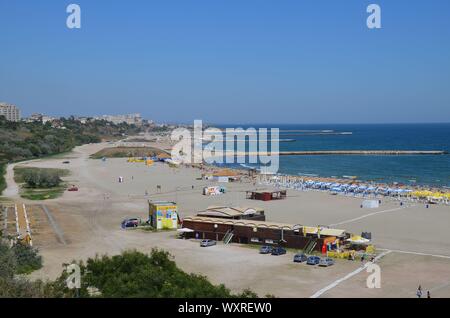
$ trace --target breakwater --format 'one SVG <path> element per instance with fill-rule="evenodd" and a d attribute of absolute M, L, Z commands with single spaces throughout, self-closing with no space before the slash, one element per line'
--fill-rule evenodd
<path fill-rule="evenodd" d="M 321 150 L 319 151 L 280 151 L 277 155 L 284 156 L 290 156 L 313 155 L 380 155 L 382 156 L 389 155 L 444 155 L 449 153 L 447 151 L 435 150 Z M 254 155 L 276 155 L 278 153 L 257 152 L 238 152 L 233 154 L 239 156 Z M 230 155 L 233 155 L 231 152 Z"/>

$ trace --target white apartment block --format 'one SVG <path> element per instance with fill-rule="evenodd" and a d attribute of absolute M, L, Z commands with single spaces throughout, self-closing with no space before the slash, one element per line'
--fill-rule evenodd
<path fill-rule="evenodd" d="M 142 123 L 142 118 L 140 114 L 138 113 L 134 113 L 136 114 L 115 115 L 102 115 L 104 116 L 95 117 L 95 119 L 97 119 L 101 120 L 102 119 L 111 122 L 115 124 L 125 123 L 130 124 L 141 125 Z"/>
<path fill-rule="evenodd" d="M 12 121 L 16 122 L 21 120 L 21 113 L 19 108 L 14 105 L 9 104 L 5 103 L 0 103 L 0 116 L 4 116 L 8 121 Z"/>

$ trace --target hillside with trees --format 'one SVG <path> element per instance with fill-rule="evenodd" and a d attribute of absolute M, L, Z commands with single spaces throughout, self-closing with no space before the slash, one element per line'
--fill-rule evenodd
<path fill-rule="evenodd" d="M 141 128 L 134 125 L 129 125 L 125 123 L 119 124 L 115 124 L 102 120 L 95 120 L 89 121 L 84 124 L 72 117 L 68 118 L 61 118 L 55 123 L 48 122 L 44 124 L 40 122 L 10 122 L 0 115 L 0 193 L 5 189 L 4 174 L 5 165 L 9 162 L 29 159 L 33 159 L 65 152 L 72 150 L 75 146 L 107 140 L 119 139 L 126 135 L 136 134 L 141 131 Z"/>

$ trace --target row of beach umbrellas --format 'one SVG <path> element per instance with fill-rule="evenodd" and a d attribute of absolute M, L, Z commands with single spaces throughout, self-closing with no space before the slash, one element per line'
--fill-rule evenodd
<path fill-rule="evenodd" d="M 387 187 L 371 185 L 342 183 L 334 182 L 325 182 L 312 180 L 302 181 L 288 181 L 284 182 L 279 180 L 278 178 L 273 178 L 274 183 L 279 187 L 283 187 L 297 189 L 311 189 L 329 191 L 337 193 L 354 194 L 361 194 L 366 195 L 370 194 L 388 196 L 411 196 L 419 198 L 436 197 L 449 199 L 450 194 L 445 194 L 428 191 L 414 191 L 410 189 L 393 187 Z"/>

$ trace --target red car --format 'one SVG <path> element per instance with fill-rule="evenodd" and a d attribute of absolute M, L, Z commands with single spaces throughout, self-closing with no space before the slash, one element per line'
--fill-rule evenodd
<path fill-rule="evenodd" d="M 74 186 L 73 186 L 69 188 L 68 191 L 73 192 L 78 191 L 78 187 Z"/>

